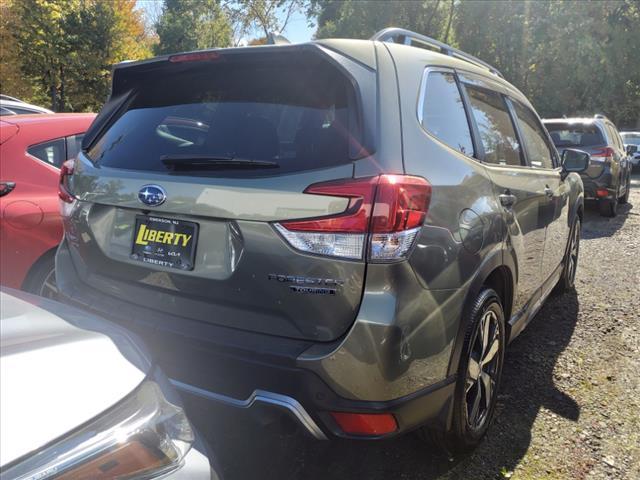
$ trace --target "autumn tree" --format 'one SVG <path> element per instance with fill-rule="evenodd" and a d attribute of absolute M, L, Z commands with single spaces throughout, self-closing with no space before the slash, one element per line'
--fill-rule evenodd
<path fill-rule="evenodd" d="M 13 34 L 16 62 L 24 83 L 33 85 L 35 92 L 30 100 L 48 98 L 52 109 L 56 111 L 73 111 L 94 110 L 100 107 L 108 94 L 111 65 L 123 60 L 144 58 L 150 55 L 140 14 L 135 8 L 135 0 L 112 0 L 108 2 L 97 0 L 15 0 L 10 7 L 11 16 L 8 25 Z"/>

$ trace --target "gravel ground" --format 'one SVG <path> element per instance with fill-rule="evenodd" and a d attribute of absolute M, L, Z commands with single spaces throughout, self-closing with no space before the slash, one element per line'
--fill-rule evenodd
<path fill-rule="evenodd" d="M 368 479 L 553 479 L 640 479 L 640 273 L 640 176 L 636 173 L 629 205 L 622 206 L 616 219 L 601 218 L 594 207 L 588 205 L 584 223 L 576 292 L 551 298 L 524 332 L 508 349 L 502 387 L 495 421 L 482 445 L 471 455 L 450 459 L 422 443 L 413 435 L 382 442 L 361 442 L 347 441 L 315 442 L 291 427 L 273 426 L 261 427 L 231 409 L 207 410 L 194 399 L 186 404 L 197 424 L 205 415 L 210 421 L 207 436 L 213 445 L 228 480 L 261 479 Z"/>

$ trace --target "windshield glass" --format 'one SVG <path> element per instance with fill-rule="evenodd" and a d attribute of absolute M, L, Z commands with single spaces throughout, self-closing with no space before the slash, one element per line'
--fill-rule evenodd
<path fill-rule="evenodd" d="M 556 147 L 588 147 L 606 144 L 606 142 L 603 135 L 599 128 L 594 124 L 563 122 L 545 123 L 545 125 Z"/>
<path fill-rule="evenodd" d="M 629 144 L 640 145 L 640 133 L 621 133 L 621 136 L 625 144 Z"/>

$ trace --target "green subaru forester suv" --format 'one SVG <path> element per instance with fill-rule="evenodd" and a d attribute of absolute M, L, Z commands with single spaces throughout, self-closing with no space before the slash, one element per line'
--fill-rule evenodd
<path fill-rule="evenodd" d="M 400 29 L 386 29 L 369 40 L 331 39 L 299 44 L 209 50 L 167 56 L 115 66 L 111 96 L 85 136 L 81 154 L 62 168 L 60 189 L 65 235 L 56 257 L 58 287 L 67 301 L 101 313 L 140 334 L 172 381 L 182 392 L 245 409 L 268 406 L 285 411 L 313 437 L 383 438 L 419 429 L 451 450 L 469 450 L 481 440 L 492 418 L 507 344 L 525 328 L 553 289 L 572 289 L 576 270 L 583 208 L 583 187 L 578 173 L 588 166 L 588 154 L 570 149 L 559 156 L 531 103 L 493 68 L 474 57 L 423 36 Z"/>

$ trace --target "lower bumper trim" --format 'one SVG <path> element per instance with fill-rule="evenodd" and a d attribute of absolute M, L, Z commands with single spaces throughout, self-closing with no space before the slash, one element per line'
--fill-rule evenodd
<path fill-rule="evenodd" d="M 315 438 L 319 440 L 327 440 L 326 436 L 316 423 L 300 403 L 292 397 L 263 390 L 256 390 L 245 400 L 238 399 L 217 393 L 184 383 L 174 379 L 170 379 L 170 382 L 178 389 L 203 398 L 223 404 L 238 408 L 249 409 L 257 403 L 262 403 L 281 408 L 292 414 L 301 425 L 307 431 Z"/>

